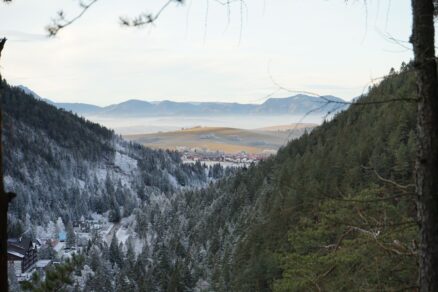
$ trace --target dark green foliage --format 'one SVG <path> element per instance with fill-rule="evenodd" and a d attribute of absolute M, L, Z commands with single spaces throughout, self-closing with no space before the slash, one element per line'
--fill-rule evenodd
<path fill-rule="evenodd" d="M 333 291 L 404 289 L 416 285 L 416 250 L 417 228 L 414 223 L 416 214 L 410 187 L 400 189 L 388 180 L 404 185 L 412 184 L 415 140 L 416 103 L 411 101 L 380 102 L 396 98 L 411 99 L 415 90 L 415 81 L 409 66 L 403 66 L 400 73 L 393 72 L 349 109 L 281 149 L 276 156 L 239 172 L 233 177 L 225 178 L 205 189 L 184 193 L 183 201 L 173 204 L 173 217 L 184 216 L 188 222 L 184 233 L 189 234 L 190 250 L 206 250 L 206 257 L 194 254 L 193 262 L 201 262 L 200 273 L 194 268 L 195 279 L 206 279 L 214 291 L 270 291 L 275 289 L 282 291 L 324 290 Z M 373 201 L 363 204 L 363 200 Z"/>
<path fill-rule="evenodd" d="M 316 213 L 317 218 L 302 216 L 299 223 L 289 231 L 289 241 L 292 249 L 280 257 L 283 270 L 283 278 L 276 281 L 274 286 L 276 291 L 297 291 L 310 289 L 328 291 L 377 291 L 404 290 L 415 285 L 417 277 L 417 248 L 415 243 L 418 236 L 418 230 L 415 221 L 409 213 L 402 209 L 414 204 L 413 198 L 395 199 L 384 200 L 384 196 L 388 196 L 388 189 L 381 187 L 370 188 L 346 199 L 329 199 L 321 202 Z"/>
<path fill-rule="evenodd" d="M 38 251 L 38 258 L 41 259 L 54 259 L 56 255 L 56 251 L 54 250 L 50 244 L 39 248 Z"/>
<path fill-rule="evenodd" d="M 76 237 L 71 220 L 68 223 L 66 228 L 67 234 L 66 233 L 67 238 L 66 245 L 70 248 L 75 246 L 76 242 Z"/>
<path fill-rule="evenodd" d="M 396 98 L 412 98 L 416 86 L 408 64 L 400 73 L 393 72 L 358 102 L 367 105 L 353 105 L 346 111 L 281 149 L 276 156 L 241 170 L 202 189 L 192 189 L 174 194 L 175 188 L 165 178 L 167 174 L 163 169 L 173 174 L 180 185 L 185 185 L 191 178 L 202 177 L 205 170 L 199 163 L 192 166 L 183 165 L 178 169 L 166 159 L 179 161 L 170 151 L 153 156 L 151 150 L 132 145 L 142 154 L 137 166 L 141 169 L 141 178 L 134 189 L 143 206 L 133 211 L 136 219 L 135 230 L 141 238 L 151 243 L 136 257 L 129 242 L 125 254 L 114 238 L 109 247 L 105 244 L 99 245 L 99 252 L 90 247 L 89 264 L 95 274 L 86 284 L 86 291 L 132 290 L 137 291 L 191 291 L 195 287 L 212 291 L 354 291 L 358 290 L 377 291 L 400 290 L 415 286 L 417 278 L 416 244 L 418 232 L 415 222 L 416 211 L 412 196 L 413 168 L 415 141 L 415 102 L 380 102 Z M 95 199 L 89 204 L 103 211 L 125 210 L 130 203 L 126 198 L 123 186 L 108 176 L 104 196 Z M 142 184 L 165 191 L 160 194 L 149 194 L 142 189 Z M 210 177 L 222 176 L 226 171 L 212 167 Z"/>
<path fill-rule="evenodd" d="M 377 175 L 405 184 L 412 183 L 415 117 L 415 102 L 391 102 L 381 104 L 355 105 L 315 130 L 281 149 L 276 157 L 260 167 L 265 168 L 265 176 L 272 176 L 272 183 L 267 186 L 260 186 L 259 192 L 263 189 L 267 190 L 259 199 L 261 203 L 258 208 L 260 213 L 249 226 L 244 239 L 239 243 L 235 253 L 233 286 L 236 291 L 263 291 L 273 289 L 273 279 L 279 279 L 275 287 L 279 290 L 294 291 L 313 289 L 319 285 L 329 290 L 375 289 L 408 287 L 414 285 L 416 280 L 416 265 L 415 256 L 402 256 L 383 250 L 381 246 L 356 230 L 348 238 L 349 246 L 345 247 L 343 242 L 338 252 L 324 252 L 324 246 L 334 244 L 349 225 L 356 225 L 365 230 L 372 228 L 363 222 L 357 222 L 362 213 L 369 224 L 384 224 L 379 230 L 382 234 L 375 240 L 389 248 L 394 239 L 407 249 L 416 238 L 416 227 L 412 226 L 415 213 L 415 206 L 412 199 L 406 199 L 407 195 L 380 203 L 364 205 L 360 203 L 345 205 L 337 200 L 345 197 L 359 199 L 375 199 L 400 194 L 400 190 L 379 179 Z M 395 98 L 410 98 L 414 90 L 414 79 L 411 73 L 404 71 L 399 74 L 390 75 L 358 102 L 369 102 Z M 410 223 L 409 228 L 400 229 L 388 227 L 406 221 Z M 336 272 L 328 272 L 333 265 Z M 335 223 L 324 218 L 340 221 Z M 358 215 L 354 208 L 360 210 Z"/>
<path fill-rule="evenodd" d="M 358 101 L 367 105 L 356 105 L 281 149 L 277 155 L 210 184 L 205 188 L 173 193 L 174 187 L 159 180 L 164 174 L 156 170 L 165 168 L 167 156 L 144 155 L 144 160 L 138 160 L 142 173 L 141 181 L 134 189 L 143 205 L 133 211 L 136 219 L 135 230 L 141 239 L 149 243 L 137 257 L 129 240 L 126 253 L 114 236 L 110 246 L 101 243 L 89 248 L 89 264 L 95 275 L 88 279 L 85 287 L 86 291 L 191 291 L 195 288 L 211 291 L 349 291 L 364 290 L 371 291 L 402 290 L 416 285 L 417 275 L 416 243 L 418 234 L 415 218 L 416 212 L 412 197 L 413 159 L 415 144 L 415 102 L 371 103 L 396 98 L 410 98 L 414 88 L 414 79 L 407 66 L 402 72 L 391 74 Z M 122 184 L 107 176 L 105 195 L 99 204 L 112 210 L 125 210 L 127 203 Z M 195 177 L 206 171 L 199 163 L 178 173 L 170 168 L 181 185 L 188 180 L 185 174 Z M 170 191 L 151 195 L 141 190 L 142 182 Z M 224 170 L 211 168 L 210 177 L 226 174 Z"/>
<path fill-rule="evenodd" d="M 41 100 L 38 100 L 25 93 L 20 89 L 8 86 L 5 81 L 1 80 L 2 84 L 2 94 L 1 105 L 4 112 L 5 134 L 6 138 L 14 138 L 14 134 L 10 132 L 13 120 L 19 121 L 25 124 L 31 125 L 36 129 L 41 129 L 45 130 L 48 136 L 63 147 L 75 149 L 75 159 L 98 159 L 106 156 L 110 157 L 113 151 L 109 141 L 114 134 L 114 132 L 96 123 L 93 123 L 69 112 L 59 109 Z M 56 163 L 56 159 L 47 152 L 47 158 L 49 162 Z M 44 147 L 48 145 L 37 145 L 33 144 L 31 148 L 38 152 L 38 147 Z M 16 143 L 20 143 L 25 141 L 12 141 Z M 106 140 L 108 143 L 101 143 Z"/>
<path fill-rule="evenodd" d="M 72 259 L 67 260 L 63 263 L 55 266 L 46 271 L 46 275 L 44 280 L 42 281 L 38 273 L 34 273 L 32 277 L 31 281 L 26 281 L 21 283 L 22 289 L 26 291 L 39 292 L 61 291 L 65 291 L 67 287 L 74 285 L 72 277 L 73 272 L 80 270 L 83 264 L 84 260 L 83 256 L 73 256 Z"/>
<path fill-rule="evenodd" d="M 122 266 L 122 254 L 119 248 L 118 242 L 115 234 L 114 234 L 111 241 L 109 249 L 109 259 L 110 261 L 113 265 L 116 264 L 120 267 Z"/>

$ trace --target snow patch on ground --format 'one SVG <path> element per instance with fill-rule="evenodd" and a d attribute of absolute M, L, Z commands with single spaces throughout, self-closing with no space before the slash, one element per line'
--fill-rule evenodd
<path fill-rule="evenodd" d="M 63 242 L 59 242 L 52 248 L 56 251 L 54 252 L 60 253 L 65 247 L 65 243 Z"/>
<path fill-rule="evenodd" d="M 137 160 L 134 159 L 124 154 L 119 153 L 121 152 L 116 152 L 115 157 L 115 165 L 121 169 L 123 173 L 129 173 L 136 169 L 137 167 Z"/>
<path fill-rule="evenodd" d="M 167 174 L 169 181 L 174 188 L 177 188 L 179 185 L 175 177 L 172 175 L 168 173 Z"/>
<path fill-rule="evenodd" d="M 105 181 L 105 180 L 107 176 L 107 170 L 102 168 L 100 168 L 95 170 L 95 174 L 99 182 L 100 181 Z"/>
<path fill-rule="evenodd" d="M 95 212 L 94 211 L 91 215 L 91 217 L 92 219 L 98 221 L 105 222 L 108 220 L 101 214 L 99 214 Z"/>
<path fill-rule="evenodd" d="M 109 223 L 106 227 L 102 232 L 104 238 L 110 236 L 110 234 L 112 230 L 114 225 L 113 223 Z"/>
<path fill-rule="evenodd" d="M 136 216 L 133 214 L 130 215 L 130 216 L 122 218 L 121 223 L 121 225 L 126 227 L 130 226 L 136 222 Z"/>
<path fill-rule="evenodd" d="M 133 249 L 136 256 L 138 256 L 142 251 L 145 244 L 145 239 L 140 238 L 137 232 L 135 232 L 135 227 L 137 223 L 135 214 L 124 218 L 123 217 L 120 223 L 120 226 L 115 232 L 116 237 L 119 244 L 123 242 L 123 251 L 126 252 L 128 247 L 128 243 L 132 244 Z"/>
<path fill-rule="evenodd" d="M 142 251 L 145 244 L 144 240 L 142 240 L 138 238 L 137 238 L 133 240 L 134 251 L 136 256 L 138 256 Z"/>
<path fill-rule="evenodd" d="M 129 230 L 124 227 L 121 227 L 116 233 L 116 238 L 117 236 L 118 243 L 123 243 L 124 246 L 130 235 Z"/>
<path fill-rule="evenodd" d="M 84 188 L 85 190 L 85 181 L 78 179 L 75 181 L 77 182 L 77 186 L 79 186 L 79 188 L 83 190 Z"/>

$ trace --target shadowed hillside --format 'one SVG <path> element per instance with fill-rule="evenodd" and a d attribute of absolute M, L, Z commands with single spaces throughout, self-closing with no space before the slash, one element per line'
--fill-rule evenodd
<path fill-rule="evenodd" d="M 186 192 L 173 202 L 174 217 L 165 219 L 169 234 L 179 234 L 182 238 L 170 237 L 169 245 L 165 244 L 167 256 L 195 265 L 197 286 L 214 291 L 303 291 L 314 290 L 337 291 L 368 290 L 400 290 L 417 285 L 417 226 L 415 222 L 416 211 L 411 188 L 414 150 L 415 102 L 379 102 L 396 97 L 410 99 L 415 89 L 414 76 L 408 72 L 408 67 L 403 67 L 403 72 L 388 76 L 366 96 L 359 99 L 357 103 L 372 103 L 378 100 L 378 104 L 354 105 L 328 122 L 282 148 L 276 156 L 240 172 L 236 176 L 225 179 L 206 189 Z M 188 243 L 182 253 L 174 249 L 175 240 Z"/>

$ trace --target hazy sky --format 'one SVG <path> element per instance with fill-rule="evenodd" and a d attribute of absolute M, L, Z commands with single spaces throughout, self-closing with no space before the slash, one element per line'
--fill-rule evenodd
<path fill-rule="evenodd" d="M 244 5 L 235 2 L 229 9 L 213 0 L 189 0 L 183 5 L 170 5 L 155 25 L 140 29 L 122 28 L 118 22 L 118 16 L 134 16 L 142 11 L 153 12 L 166 2 L 159 0 L 101 0 L 78 22 L 64 30 L 54 39 L 46 39 L 44 28 L 60 8 L 65 8 L 67 15 L 73 15 L 78 11 L 73 0 L 15 0 L 12 5 L 0 4 L 0 36 L 7 36 L 9 40 L 2 56 L 2 74 L 11 84 L 27 86 L 42 96 L 60 102 L 83 102 L 104 105 L 120 102 L 128 99 L 194 101 L 229 101 L 259 103 L 277 89 L 270 76 L 279 84 L 292 90 L 316 92 L 320 94 L 330 94 L 349 99 L 361 94 L 373 78 L 378 78 L 390 71 L 391 67 L 399 68 L 402 61 L 410 61 L 412 54 L 408 43 L 391 41 L 391 37 L 403 41 L 409 40 L 411 26 L 409 0 L 367 0 L 367 6 L 360 0 L 353 0 L 346 4 L 344 0 L 250 0 Z M 275 96 L 290 96 L 292 92 L 278 91 Z"/>

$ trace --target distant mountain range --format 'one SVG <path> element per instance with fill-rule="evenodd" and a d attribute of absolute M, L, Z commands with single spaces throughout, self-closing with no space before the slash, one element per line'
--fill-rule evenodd
<path fill-rule="evenodd" d="M 328 95 L 319 97 L 301 94 L 284 98 L 270 98 L 261 104 L 247 104 L 215 102 L 176 102 L 167 100 L 156 102 L 151 102 L 133 99 L 117 104 L 101 107 L 95 105 L 82 103 L 57 103 L 41 97 L 27 87 L 20 85 L 19 87 L 25 92 L 35 97 L 55 106 L 78 114 L 84 116 L 133 117 L 179 116 L 240 115 L 301 115 L 305 114 L 320 115 L 332 114 L 340 111 L 348 107 L 343 99 L 333 96 Z"/>

